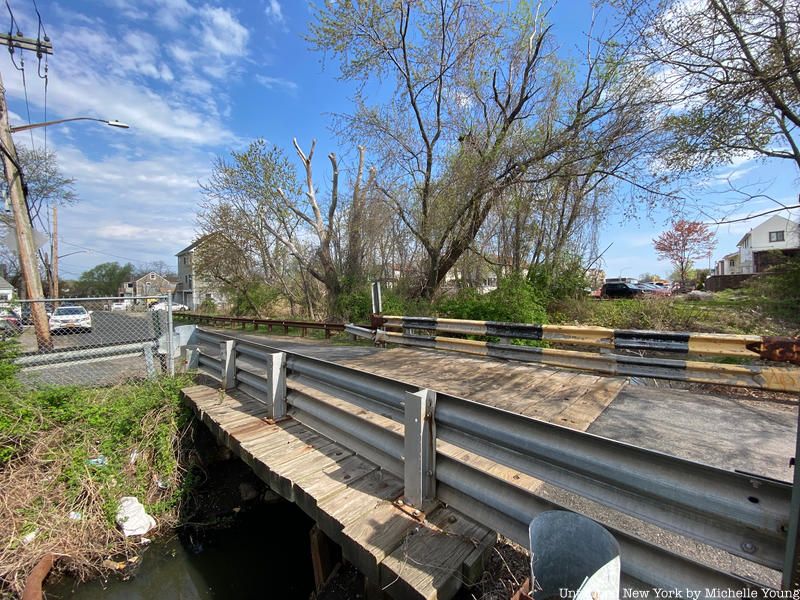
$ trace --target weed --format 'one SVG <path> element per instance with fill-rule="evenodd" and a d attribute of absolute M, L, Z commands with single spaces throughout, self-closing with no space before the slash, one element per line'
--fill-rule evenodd
<path fill-rule="evenodd" d="M 162 527 L 169 527 L 176 521 L 177 509 L 186 489 L 182 482 L 181 441 L 190 423 L 190 412 L 179 401 L 179 390 L 190 383 L 185 376 L 97 389 L 58 387 L 34 391 L 24 390 L 11 379 L 0 383 L 0 485 L 5 499 L 0 509 L 0 580 L 11 593 L 19 593 L 29 571 L 45 551 L 59 555 L 58 569 L 70 571 L 81 578 L 98 573 L 102 560 L 112 554 L 131 555 L 136 549 L 116 530 L 115 517 L 120 496 L 137 496 Z M 34 540 L 23 543 L 24 536 L 36 531 Z"/>

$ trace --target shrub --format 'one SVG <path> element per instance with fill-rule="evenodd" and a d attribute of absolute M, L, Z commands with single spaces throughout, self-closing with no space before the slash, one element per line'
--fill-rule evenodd
<path fill-rule="evenodd" d="M 445 317 L 463 319 L 526 323 L 546 323 L 547 315 L 541 295 L 526 281 L 520 277 L 512 277 L 500 281 L 497 289 L 485 294 L 480 294 L 474 289 L 464 289 L 454 296 L 441 299 L 436 306 L 436 312 Z"/>

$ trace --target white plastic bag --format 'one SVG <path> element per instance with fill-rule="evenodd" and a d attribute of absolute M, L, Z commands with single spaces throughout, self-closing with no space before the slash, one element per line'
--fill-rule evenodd
<path fill-rule="evenodd" d="M 156 522 L 154 518 L 146 513 L 144 506 L 134 497 L 122 497 L 119 502 L 119 506 L 116 516 L 116 522 L 123 532 L 126 537 L 136 535 L 143 535 L 152 529 L 156 526 Z"/>

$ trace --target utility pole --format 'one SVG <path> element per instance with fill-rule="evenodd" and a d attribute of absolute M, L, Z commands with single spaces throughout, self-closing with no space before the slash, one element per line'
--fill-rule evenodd
<path fill-rule="evenodd" d="M 44 301 L 44 296 L 38 268 L 37 251 L 33 240 L 32 225 L 28 211 L 27 201 L 22 184 L 22 175 L 18 168 L 18 160 L 10 129 L 4 86 L 0 75 L 0 139 L 2 158 L 5 170 L 16 231 L 21 270 L 25 284 L 27 298 L 32 301 L 31 310 L 39 350 L 52 350 L 52 343 Z M 43 42 L 18 36 L 0 36 L 0 44 L 23 49 L 32 49 L 31 44 L 38 52 L 52 54 L 52 46 L 49 41 Z"/>
<path fill-rule="evenodd" d="M 53 207 L 52 236 L 52 246 L 51 250 L 52 262 L 52 273 L 51 296 L 54 300 L 59 298 L 59 283 L 58 260 L 58 229 L 57 222 L 58 216 L 56 203 Z"/>

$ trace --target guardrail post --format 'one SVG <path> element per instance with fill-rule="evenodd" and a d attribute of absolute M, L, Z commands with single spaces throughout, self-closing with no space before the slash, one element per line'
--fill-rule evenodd
<path fill-rule="evenodd" d="M 436 492 L 435 485 L 436 480 L 435 473 L 436 438 L 434 417 L 436 398 L 436 392 L 428 389 L 422 389 L 417 392 L 406 393 L 404 422 L 405 426 L 404 443 L 404 494 L 405 502 L 420 510 L 424 510 L 424 506 L 434 500 Z"/>
<path fill-rule="evenodd" d="M 236 380 L 235 375 L 236 371 L 235 362 L 236 355 L 235 344 L 235 340 L 228 340 L 220 343 L 221 380 L 221 385 L 222 389 L 227 390 L 236 387 Z"/>
<path fill-rule="evenodd" d="M 199 365 L 199 356 L 200 352 L 198 347 L 186 347 L 186 370 L 192 371 L 198 369 Z"/>
<path fill-rule="evenodd" d="M 268 417 L 274 420 L 278 420 L 286 416 L 287 407 L 286 402 L 286 354 L 282 352 L 272 353 L 267 355 L 266 374 L 268 389 L 266 400 Z"/>

